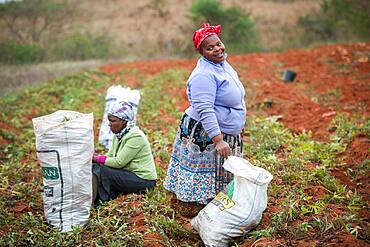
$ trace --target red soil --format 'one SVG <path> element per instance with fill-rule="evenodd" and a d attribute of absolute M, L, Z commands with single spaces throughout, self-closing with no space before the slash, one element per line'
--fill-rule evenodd
<path fill-rule="evenodd" d="M 4 131 L 9 131 L 15 133 L 13 134 L 18 134 L 19 132 L 18 130 L 13 127 L 1 122 L 0 123 L 0 129 L 2 129 Z"/>
<path fill-rule="evenodd" d="M 19 132 L 18 130 L 11 126 L 4 123 L 0 121 L 0 129 L 4 132 L 12 132 L 14 134 L 18 134 Z M 5 146 L 9 144 L 10 144 L 10 140 L 9 140 L 3 136 L 0 136 L 0 147 L 2 146 L 6 147 Z M 2 149 L 0 148 L 0 155 L 3 155 Z"/>
<path fill-rule="evenodd" d="M 0 136 L 0 146 L 3 145 L 4 145 L 4 146 L 9 144 L 10 143 L 9 140 L 6 139 Z"/>
<path fill-rule="evenodd" d="M 130 225 L 131 230 L 135 232 L 139 232 L 144 234 L 144 246 L 153 247 L 158 247 L 165 246 L 164 241 L 162 237 L 159 233 L 154 232 L 150 232 L 150 230 L 151 226 L 147 223 L 146 218 L 146 216 L 144 215 L 141 203 L 138 201 L 133 201 L 129 202 L 128 205 L 126 205 L 134 209 L 134 211 L 130 216 L 128 220 L 128 224 Z M 124 196 L 120 196 L 117 200 L 121 200 L 123 203 L 124 199 Z"/>
<path fill-rule="evenodd" d="M 158 233 L 153 232 L 149 232 L 144 235 L 144 238 L 145 246 L 150 247 L 160 247 L 165 246 L 163 242 L 162 236 Z"/>

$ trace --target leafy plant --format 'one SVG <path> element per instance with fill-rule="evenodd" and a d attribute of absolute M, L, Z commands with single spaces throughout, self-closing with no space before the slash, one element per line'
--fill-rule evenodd
<path fill-rule="evenodd" d="M 66 122 L 70 121 L 70 118 L 69 118 L 65 116 L 64 115 L 62 122 Z"/>
<path fill-rule="evenodd" d="M 370 132 L 368 127 L 370 122 L 369 118 L 366 119 L 364 123 L 361 124 L 357 123 L 361 121 L 358 118 L 352 117 L 346 114 L 337 114 L 335 118 L 332 120 L 331 124 L 331 128 L 335 129 L 335 133 L 331 136 L 331 140 L 339 142 L 348 143 L 357 135 L 361 133 L 365 135 L 370 135 Z"/>

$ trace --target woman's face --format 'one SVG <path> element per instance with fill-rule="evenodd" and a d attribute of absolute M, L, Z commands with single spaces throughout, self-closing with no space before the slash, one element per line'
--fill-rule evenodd
<path fill-rule="evenodd" d="M 209 35 L 202 43 L 200 52 L 202 56 L 215 63 L 219 63 L 225 60 L 225 55 L 224 50 L 225 52 L 225 47 L 224 45 L 218 36 L 219 35 Z"/>
<path fill-rule="evenodd" d="M 108 114 L 109 126 L 112 132 L 115 134 L 119 133 L 122 129 L 126 127 L 127 123 L 128 122 L 110 114 Z"/>

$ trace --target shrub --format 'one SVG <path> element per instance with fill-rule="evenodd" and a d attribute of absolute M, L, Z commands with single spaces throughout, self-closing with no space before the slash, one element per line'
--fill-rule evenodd
<path fill-rule="evenodd" d="M 66 24 L 71 21 L 74 15 L 74 7 L 67 1 L 30 0 L 24 1 L 6 1 L 0 4 L 0 22 L 3 22 L 3 27 L 5 29 L 0 31 L 3 33 L 8 32 L 14 41 L 21 43 L 40 43 L 45 37 L 50 38 L 61 32 L 63 26 L 60 23 Z"/>
<path fill-rule="evenodd" d="M 37 62 L 41 61 L 44 55 L 44 51 L 43 50 L 39 45 L 35 44 L 19 44 L 10 42 L 6 42 L 1 44 L 0 45 L 0 61 L 1 63 L 12 64 L 24 64 Z"/>
<path fill-rule="evenodd" d="M 59 40 L 56 44 L 51 50 L 49 56 L 51 60 L 82 60 L 100 58 L 105 58 L 110 57 L 114 55 L 119 55 L 113 52 L 114 47 L 108 35 L 102 33 L 98 34 L 93 34 L 80 30 L 76 30 L 66 35 L 64 38 Z"/>
<path fill-rule="evenodd" d="M 370 1 L 364 0 L 324 0 L 321 5 L 321 9 L 319 13 L 308 15 L 300 18 L 298 22 L 298 26 L 301 30 L 299 37 L 301 42 L 305 45 L 317 42 L 327 42 L 341 40 L 370 40 L 370 34 L 368 31 L 370 27 L 370 15 L 368 14 L 370 11 Z"/>
<path fill-rule="evenodd" d="M 228 51 L 236 53 L 246 52 L 259 50 L 260 48 L 254 28 L 254 23 L 251 18 L 250 13 L 247 13 L 240 9 L 236 8 L 223 8 L 219 0 L 196 0 L 193 4 L 190 9 L 192 19 L 197 28 L 204 22 L 208 22 L 213 25 L 217 24 L 221 24 L 222 26 L 221 34 L 223 42 L 226 44 Z"/>

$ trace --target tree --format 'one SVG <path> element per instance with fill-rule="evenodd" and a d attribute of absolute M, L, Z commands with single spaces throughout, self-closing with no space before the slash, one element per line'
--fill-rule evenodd
<path fill-rule="evenodd" d="M 20 43 L 40 43 L 40 42 L 45 34 L 55 35 L 61 32 L 62 25 L 71 21 L 74 12 L 70 4 L 66 1 L 62 1 L 32 0 L 25 0 L 23 1 L 10 1 L 0 4 L 0 21 L 3 22 L 13 41 Z"/>

